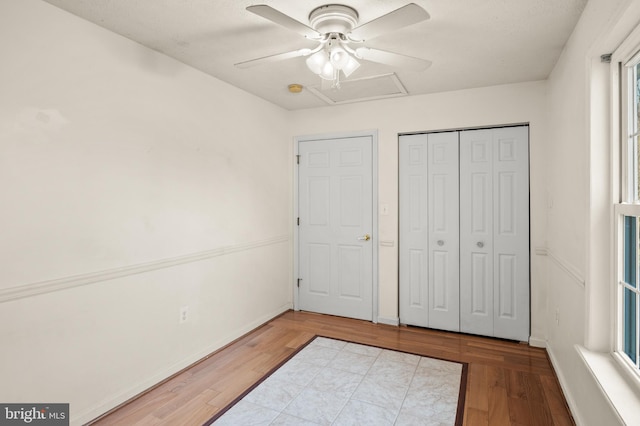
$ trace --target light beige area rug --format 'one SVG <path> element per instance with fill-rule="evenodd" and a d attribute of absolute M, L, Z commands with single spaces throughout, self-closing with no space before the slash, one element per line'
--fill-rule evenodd
<path fill-rule="evenodd" d="M 255 425 L 412 425 L 462 425 L 462 419 L 467 378 L 467 364 L 442 360 L 370 346 L 317 336 L 305 346 L 232 404 L 220 412 L 205 424 L 242 426 Z"/>

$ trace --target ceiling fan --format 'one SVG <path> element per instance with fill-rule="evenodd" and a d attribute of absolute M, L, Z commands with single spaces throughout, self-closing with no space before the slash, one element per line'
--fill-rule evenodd
<path fill-rule="evenodd" d="M 328 4 L 313 9 L 309 16 L 309 25 L 304 24 L 267 5 L 255 5 L 247 7 L 248 11 L 298 33 L 311 40 L 317 41 L 318 45 L 312 49 L 306 48 L 245 61 L 234 65 L 239 68 L 247 68 L 271 62 L 298 57 L 307 57 L 306 64 L 310 70 L 321 77 L 323 82 L 331 82 L 331 87 L 340 88 L 340 72 L 347 78 L 360 66 L 358 59 L 419 71 L 425 70 L 431 65 L 430 61 L 397 53 L 366 47 L 364 43 L 383 34 L 429 19 L 429 14 L 422 8 L 413 2 L 363 24 L 358 25 L 359 14 L 353 7 L 337 4 Z"/>

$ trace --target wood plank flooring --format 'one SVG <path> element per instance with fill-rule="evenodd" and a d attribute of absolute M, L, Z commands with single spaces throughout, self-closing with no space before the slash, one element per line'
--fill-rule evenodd
<path fill-rule="evenodd" d="M 575 425 L 544 349 L 530 347 L 525 344 L 475 336 L 410 327 L 394 327 L 356 320 L 310 313 L 288 311 L 176 376 L 112 412 L 94 421 L 92 425 L 201 425 L 290 355 L 296 349 L 314 336 L 319 335 L 449 360 L 469 363 L 469 372 L 463 425 L 542 425 Z"/>

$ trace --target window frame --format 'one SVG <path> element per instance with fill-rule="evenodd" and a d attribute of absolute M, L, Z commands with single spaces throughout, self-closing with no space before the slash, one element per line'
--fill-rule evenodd
<path fill-rule="evenodd" d="M 637 192 L 633 193 L 631 182 L 633 182 L 633 186 L 638 190 L 638 182 L 640 178 L 638 174 L 638 158 L 637 145 L 634 149 L 634 157 L 630 159 L 628 155 L 630 150 L 626 147 L 630 142 L 628 139 L 638 133 L 638 129 L 632 129 L 632 123 L 629 119 L 630 116 L 629 105 L 634 104 L 634 112 L 637 117 L 636 105 L 633 102 L 633 96 L 628 89 L 633 80 L 630 75 L 633 67 L 640 63 L 640 46 L 639 44 L 637 50 L 633 55 L 618 63 L 619 69 L 619 90 L 620 104 L 619 108 L 620 114 L 620 152 L 622 157 L 620 183 L 621 192 L 619 202 L 631 205 L 640 205 L 640 200 Z"/>
<path fill-rule="evenodd" d="M 613 90 L 612 100 L 614 124 L 613 141 L 619 140 L 614 150 L 613 180 L 615 197 L 613 205 L 614 247 L 614 299 L 613 319 L 614 329 L 613 356 L 636 381 L 640 383 L 640 337 L 638 333 L 640 326 L 640 259 L 636 259 L 636 288 L 624 281 L 625 239 L 625 216 L 640 218 L 640 182 L 638 152 L 640 148 L 636 142 L 640 126 L 636 101 L 638 64 L 640 64 L 640 34 L 635 31 L 614 53 L 612 62 Z M 629 289 L 636 294 L 635 317 L 636 336 L 635 363 L 626 353 L 624 347 L 624 299 L 625 289 Z M 617 168 L 615 164 L 616 157 L 619 161 Z"/>

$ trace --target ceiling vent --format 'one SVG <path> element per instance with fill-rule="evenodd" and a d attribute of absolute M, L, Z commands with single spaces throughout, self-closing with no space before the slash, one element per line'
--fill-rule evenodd
<path fill-rule="evenodd" d="M 336 105 L 355 102 L 374 100 L 408 95 L 408 93 L 400 81 L 395 73 L 381 75 L 349 80 L 344 80 L 340 82 L 340 88 L 328 88 L 324 89 L 320 86 L 315 86 L 307 87 L 309 91 L 330 105 Z"/>

